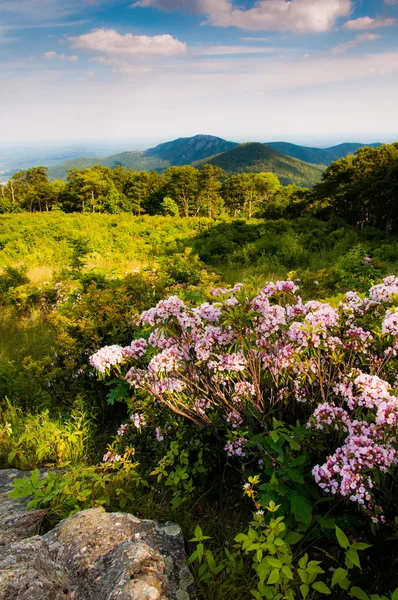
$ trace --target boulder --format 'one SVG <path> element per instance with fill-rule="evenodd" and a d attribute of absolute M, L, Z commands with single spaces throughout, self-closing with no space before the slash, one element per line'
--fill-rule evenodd
<path fill-rule="evenodd" d="M 26 500 L 12 500 L 7 497 L 13 478 L 25 475 L 12 470 L 0 472 L 0 572 L 0 600 L 57 600 L 61 598 L 69 600 L 189 600 L 193 579 L 185 561 L 184 542 L 179 526 L 171 523 L 162 524 L 149 520 L 141 520 L 127 513 L 106 513 L 103 508 L 94 508 L 77 513 L 60 522 L 54 529 L 42 536 L 35 535 L 46 511 L 26 511 Z"/>

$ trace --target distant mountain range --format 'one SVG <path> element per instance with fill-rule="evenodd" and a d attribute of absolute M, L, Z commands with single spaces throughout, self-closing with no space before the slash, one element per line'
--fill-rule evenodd
<path fill-rule="evenodd" d="M 380 147 L 381 143 L 364 144 L 358 143 L 344 143 L 334 146 L 326 148 L 321 148 L 307 147 L 284 142 L 269 142 L 267 145 L 282 153 L 294 158 L 307 162 L 319 165 L 325 165 L 327 166 L 332 162 L 355 152 L 360 148 L 365 146 Z"/>
<path fill-rule="evenodd" d="M 275 173 L 283 184 L 295 183 L 301 186 L 311 187 L 320 180 L 325 167 L 333 161 L 354 152 L 366 144 L 354 143 L 347 143 L 323 149 L 300 146 L 284 142 L 258 143 L 250 143 L 240 144 L 209 135 L 198 135 L 188 138 L 181 138 L 161 144 L 153 148 L 143 151 L 124 152 L 99 159 L 98 157 L 80 157 L 52 166 L 49 170 L 50 180 L 67 178 L 67 169 L 73 168 L 84 169 L 98 164 L 112 168 L 118 165 L 137 170 L 154 170 L 160 172 L 171 166 L 191 165 L 198 166 L 208 163 L 220 166 L 229 174 L 244 172 L 253 172 L 270 171 Z M 378 142 L 371 146 L 380 146 Z"/>

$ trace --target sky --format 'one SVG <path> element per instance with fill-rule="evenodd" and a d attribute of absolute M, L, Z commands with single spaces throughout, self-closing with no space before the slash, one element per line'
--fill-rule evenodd
<path fill-rule="evenodd" d="M 5 0 L 0 0 L 0 142 L 38 143 L 89 140 L 119 141 L 130 149 L 145 148 L 163 141 L 200 133 L 216 135 L 234 141 L 270 141 L 281 140 L 318 145 L 348 141 L 395 141 L 398 136 L 398 0 Z"/>

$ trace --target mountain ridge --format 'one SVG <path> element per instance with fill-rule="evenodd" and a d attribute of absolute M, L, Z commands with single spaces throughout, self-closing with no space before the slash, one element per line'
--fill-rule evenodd
<path fill-rule="evenodd" d="M 245 172 L 272 172 L 277 175 L 283 185 L 294 183 L 301 186 L 311 186 L 320 181 L 322 173 L 325 167 L 308 163 L 286 155 L 276 150 L 265 144 L 254 142 L 250 142 L 241 144 L 230 150 L 213 157 L 209 157 L 202 161 L 193 164 L 196 166 L 200 166 L 206 163 L 212 164 L 221 168 L 229 175 Z"/>
<path fill-rule="evenodd" d="M 280 141 L 276 142 L 266 142 L 266 145 L 271 147 L 280 152 L 287 155 L 309 163 L 328 166 L 332 162 L 350 154 L 352 154 L 360 148 L 367 146 L 378 147 L 382 144 L 378 142 L 366 144 L 355 142 L 344 142 L 340 144 L 328 147 L 322 148 L 298 145 L 287 142 Z"/>
<path fill-rule="evenodd" d="M 65 179 L 69 168 L 87 168 L 97 165 L 113 168 L 119 165 L 136 170 L 152 170 L 161 172 L 171 166 L 193 165 L 199 166 L 208 162 L 215 164 L 225 164 L 227 173 L 250 171 L 269 170 L 273 172 L 280 178 L 282 183 L 297 183 L 298 185 L 311 186 L 319 181 L 323 170 L 331 162 L 352 152 L 366 144 L 348 142 L 327 148 L 319 148 L 295 145 L 287 142 L 248 142 L 241 144 L 210 135 L 200 134 L 194 136 L 175 139 L 145 150 L 127 151 L 101 158 L 89 157 L 78 157 L 49 168 L 49 179 Z M 380 142 L 368 145 L 379 146 Z M 220 156 L 231 152 L 224 157 L 220 160 Z M 240 149 L 237 154 L 232 151 Z"/>

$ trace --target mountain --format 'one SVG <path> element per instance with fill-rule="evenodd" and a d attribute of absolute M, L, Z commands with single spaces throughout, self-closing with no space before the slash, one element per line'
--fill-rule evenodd
<path fill-rule="evenodd" d="M 62 163 L 49 169 L 50 180 L 66 178 L 68 169 L 75 168 L 81 169 L 91 167 L 98 164 L 112 168 L 118 165 L 137 170 L 150 170 L 161 171 L 170 166 L 176 166 L 190 164 L 210 156 L 224 152 L 239 145 L 214 136 L 206 135 L 198 135 L 188 138 L 181 138 L 161 144 L 153 148 L 143 151 L 124 152 L 103 158 L 82 157 Z"/>
<path fill-rule="evenodd" d="M 334 146 L 326 148 L 319 148 L 302 146 L 280 141 L 282 142 L 272 142 L 266 143 L 266 145 L 282 153 L 294 158 L 310 163 L 320 165 L 328 165 L 332 162 L 353 153 L 364 146 L 380 147 L 380 143 L 367 144 L 355 143 L 344 143 Z"/>
<path fill-rule="evenodd" d="M 228 173 L 272 171 L 277 175 L 283 184 L 295 183 L 301 186 L 311 186 L 318 182 L 325 167 L 335 160 L 352 153 L 365 144 L 357 143 L 345 143 L 328 148 L 315 148 L 296 145 L 285 142 L 255 143 L 239 144 L 209 135 L 196 135 L 189 138 L 181 138 L 161 144 L 148 150 L 124 152 L 100 158 L 96 157 L 78 157 L 51 167 L 49 171 L 50 180 L 66 179 L 68 169 L 73 168 L 81 169 L 101 165 L 113 168 L 118 165 L 137 170 L 154 170 L 160 172 L 171 166 L 190 165 L 199 166 L 208 162 L 220 166 Z M 376 143 L 371 145 L 376 147 L 381 145 Z"/>
<path fill-rule="evenodd" d="M 246 172 L 272 172 L 276 174 L 283 185 L 294 183 L 301 186 L 311 186 L 320 181 L 324 167 L 319 165 L 311 164 L 286 155 L 262 143 L 246 143 L 241 144 L 230 150 L 213 157 L 209 157 L 202 161 L 196 162 L 194 166 L 200 166 L 205 163 L 209 163 L 220 167 L 230 174 Z"/>

